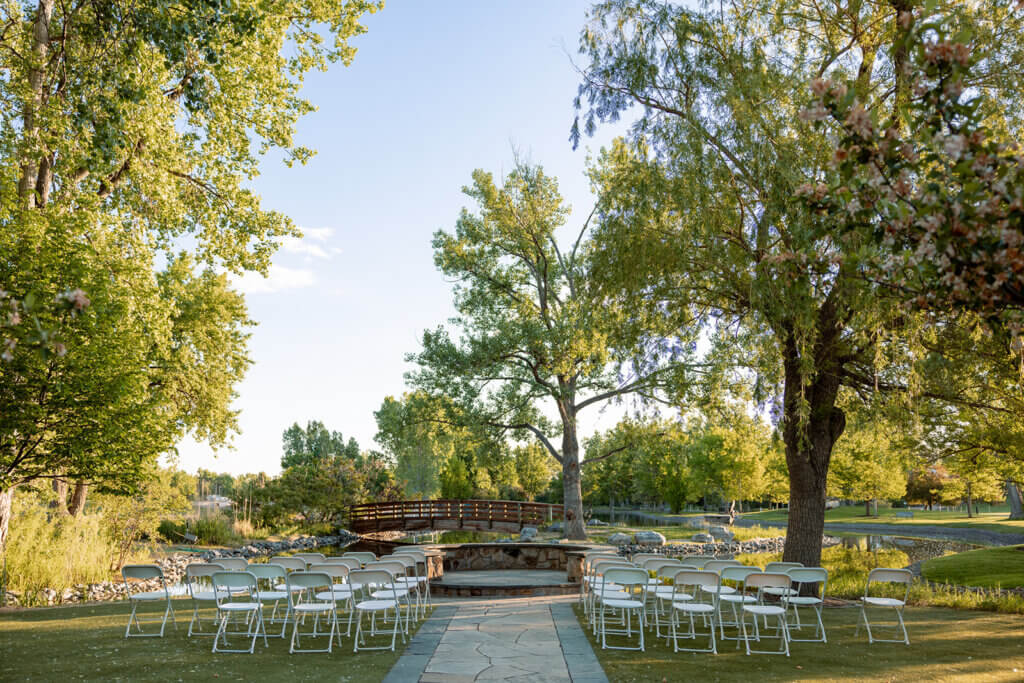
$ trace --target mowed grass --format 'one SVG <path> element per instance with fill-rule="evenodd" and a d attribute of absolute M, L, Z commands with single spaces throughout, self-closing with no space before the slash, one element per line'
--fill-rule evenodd
<path fill-rule="evenodd" d="M 1015 588 L 1024 587 L 1024 545 L 989 548 L 962 552 L 928 560 L 921 566 L 924 577 L 932 581 L 967 586 L 994 588 Z"/>
<path fill-rule="evenodd" d="M 1024 640 L 1020 636 L 1024 623 L 1022 616 L 961 611 L 939 608 L 908 608 L 905 613 L 911 644 L 868 643 L 863 629 L 854 637 L 859 608 L 826 608 L 823 615 L 829 643 L 791 643 L 791 657 L 775 655 L 748 655 L 732 641 L 719 642 L 719 654 L 674 653 L 664 639 L 654 639 L 648 630 L 645 653 L 601 649 L 599 640 L 593 637 L 579 608 L 576 614 L 611 682 L 699 680 L 704 681 L 1018 681 L 1024 679 Z M 763 641 L 759 649 L 777 647 L 777 641 Z M 625 637 L 616 636 L 608 644 L 625 645 Z M 704 647 L 707 640 L 700 640 L 697 647 Z M 727 636 L 735 631 L 726 628 Z"/>
<path fill-rule="evenodd" d="M 288 654 L 289 639 L 268 637 L 269 647 L 264 648 L 262 638 L 258 640 L 254 654 L 212 654 L 212 637 L 186 637 L 192 604 L 184 598 L 172 602 L 177 616 L 177 631 L 168 624 L 164 638 L 123 638 L 130 608 L 126 601 L 86 606 L 0 611 L 0 681 L 20 680 L 169 681 L 219 678 L 231 680 L 298 681 L 325 680 L 352 682 L 380 682 L 396 661 L 404 648 L 399 637 L 395 652 L 352 652 L 353 639 L 344 637 L 331 654 Z M 326 638 L 304 642 L 303 647 L 326 647 Z M 207 620 L 203 628 L 211 629 L 213 609 L 201 612 Z M 228 641 L 236 649 L 243 644 L 243 636 L 233 636 Z M 157 617 L 157 608 L 147 605 L 146 617 Z M 281 630 L 279 625 L 268 624 L 268 636 Z M 143 623 L 143 629 L 150 630 L 152 626 Z"/>
<path fill-rule="evenodd" d="M 1024 534 L 1024 520 L 1009 520 L 1006 512 L 981 513 L 969 519 L 965 513 L 946 511 L 930 511 L 912 510 L 913 518 L 900 517 L 896 515 L 907 510 L 890 508 L 879 506 L 879 516 L 866 516 L 863 505 L 857 506 L 844 506 L 825 512 L 825 523 L 860 523 L 902 525 L 928 525 L 970 528 L 1007 533 L 1015 533 Z M 754 513 L 746 513 L 742 515 L 744 520 L 783 522 L 787 521 L 788 515 L 787 510 L 773 510 Z"/>

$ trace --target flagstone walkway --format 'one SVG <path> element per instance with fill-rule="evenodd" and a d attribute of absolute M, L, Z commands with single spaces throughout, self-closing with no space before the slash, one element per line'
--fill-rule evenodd
<path fill-rule="evenodd" d="M 573 596 L 559 597 L 538 597 L 491 600 L 483 599 L 439 602 L 432 615 L 422 626 L 392 670 L 384 680 L 388 683 L 468 683 L 478 681 L 509 681 L 537 683 L 607 683 L 607 679 L 572 611 Z"/>

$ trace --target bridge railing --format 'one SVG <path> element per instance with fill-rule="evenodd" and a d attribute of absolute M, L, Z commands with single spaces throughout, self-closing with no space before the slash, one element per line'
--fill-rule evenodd
<path fill-rule="evenodd" d="M 487 500 L 434 500 L 375 502 L 350 506 L 350 525 L 353 532 L 360 533 L 388 530 L 434 528 L 441 522 L 441 526 L 452 528 L 490 529 L 541 525 L 562 518 L 564 507 L 559 504 L 536 503 L 521 501 Z"/>

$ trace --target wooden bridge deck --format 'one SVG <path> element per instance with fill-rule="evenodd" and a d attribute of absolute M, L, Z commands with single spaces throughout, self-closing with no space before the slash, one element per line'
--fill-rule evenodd
<path fill-rule="evenodd" d="M 460 529 L 490 531 L 517 532 L 525 526 L 540 526 L 562 518 L 564 509 L 563 505 L 517 501 L 483 500 L 423 500 L 417 501 L 378 502 L 355 505 L 350 507 L 350 527 L 354 533 L 400 530 L 412 531 L 425 530 L 451 530 Z"/>

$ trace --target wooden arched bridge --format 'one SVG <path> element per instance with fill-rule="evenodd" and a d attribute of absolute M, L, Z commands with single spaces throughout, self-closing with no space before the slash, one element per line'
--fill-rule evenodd
<path fill-rule="evenodd" d="M 351 506 L 349 524 L 352 531 L 361 534 L 377 531 L 406 530 L 404 531 L 465 529 L 472 530 L 513 532 L 521 530 L 523 526 L 541 526 L 563 518 L 564 505 L 515 501 L 491 500 L 421 500 L 415 501 L 376 502 Z"/>

